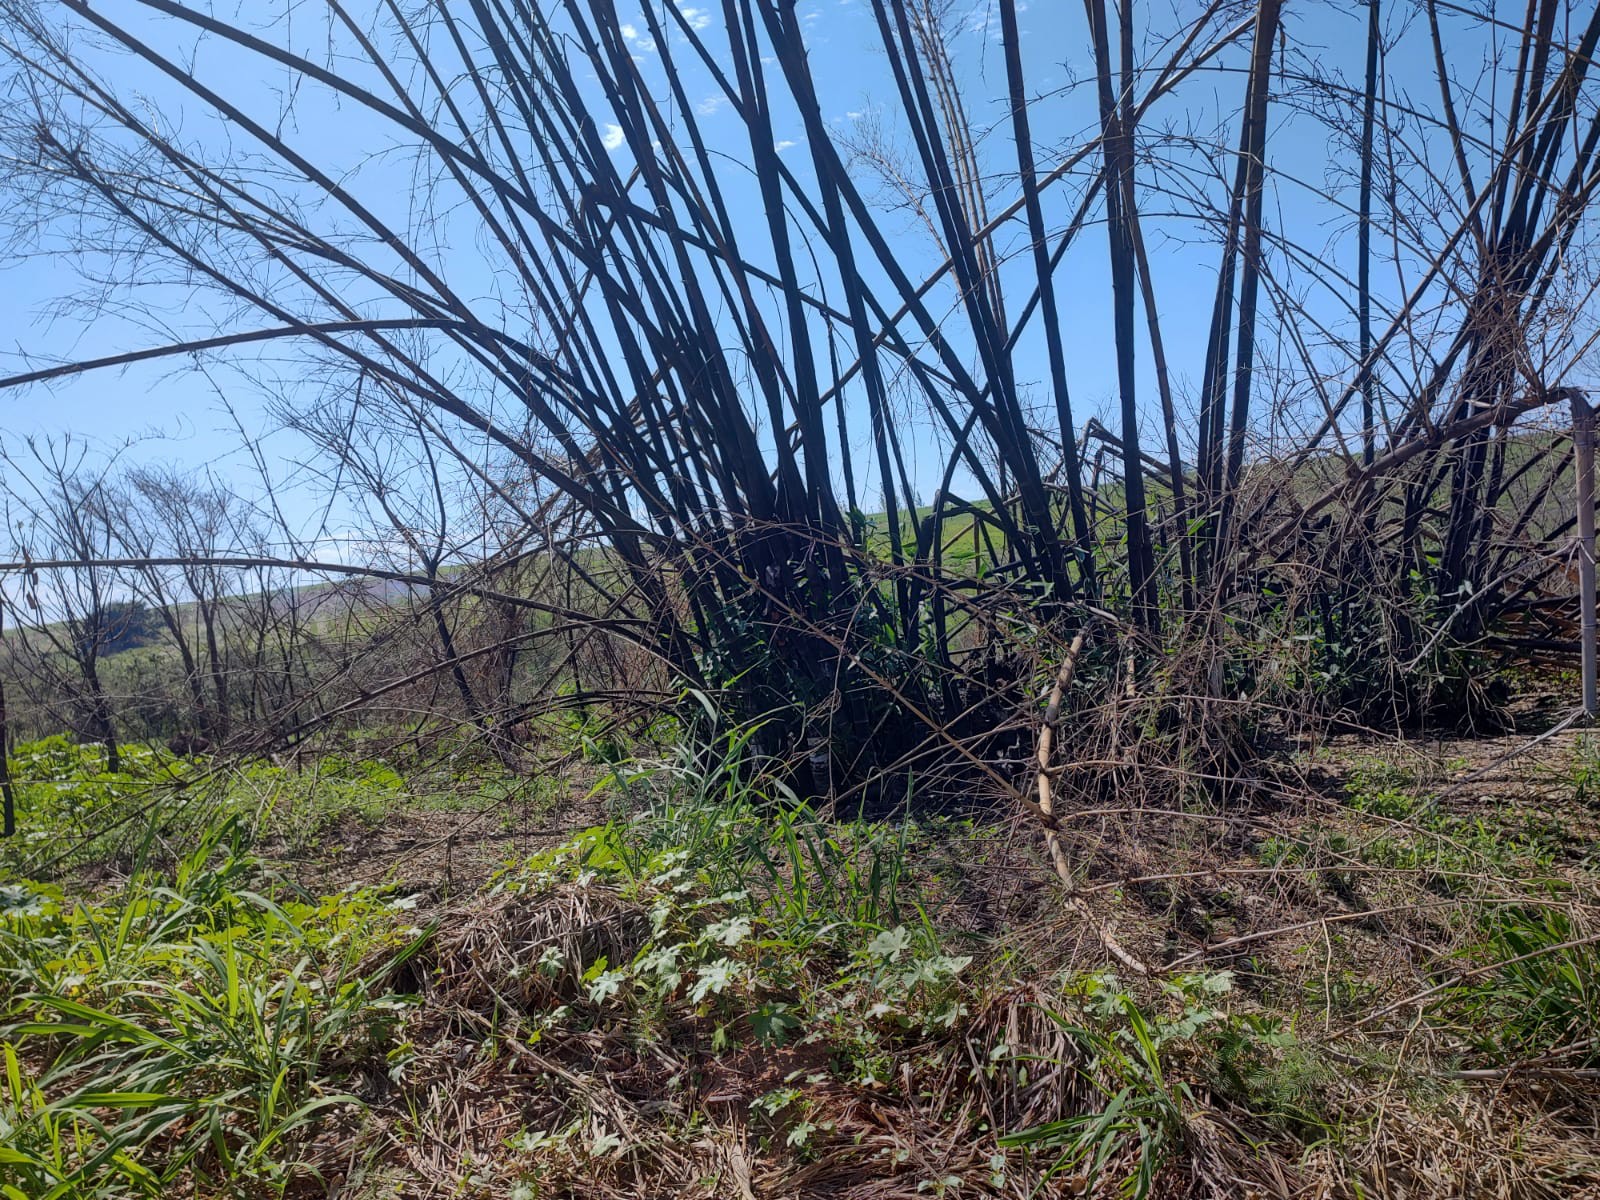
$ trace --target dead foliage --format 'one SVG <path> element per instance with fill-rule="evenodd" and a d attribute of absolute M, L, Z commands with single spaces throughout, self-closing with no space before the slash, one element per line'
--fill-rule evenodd
<path fill-rule="evenodd" d="M 1008 1197 L 1110 1195 L 1137 1164 L 1137 1143 L 1122 1142 L 1093 1183 L 1080 1171 L 1049 1172 L 1053 1154 L 1002 1149 L 999 1135 L 1096 1114 L 1104 1109 L 1116 1084 L 1066 1022 L 1061 992 L 1038 978 L 978 991 L 968 1014 L 946 1031 L 888 1041 L 890 1059 L 875 1081 L 850 1077 L 841 1047 L 822 1031 L 782 1044 L 761 1044 L 745 1030 L 722 1047 L 704 1015 L 680 1008 L 655 1013 L 599 1007 L 586 997 L 581 963 L 628 961 L 650 936 L 648 907 L 589 880 L 531 893 L 506 891 L 465 901 L 445 916 L 428 953 L 416 959 L 423 999 L 404 1032 L 412 1052 L 374 1112 L 366 1136 L 405 1196 L 754 1197 L 914 1198 L 931 1194 Z M 1492 1086 L 1464 1085 L 1353 1059 L 1327 1082 L 1327 1126 L 1296 1125 L 1219 1090 L 1205 1063 L 1176 1057 L 1172 1069 L 1193 1088 L 1176 1154 L 1155 1176 L 1154 1197 L 1529 1197 L 1575 1196 L 1600 1185 L 1600 1109 L 1586 1091 L 1555 1080 L 1511 1079 Z M 796 1101 L 774 1108 L 770 1096 L 793 1087 Z"/>

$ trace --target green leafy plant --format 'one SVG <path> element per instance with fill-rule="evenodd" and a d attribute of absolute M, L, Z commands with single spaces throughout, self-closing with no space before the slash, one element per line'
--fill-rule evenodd
<path fill-rule="evenodd" d="M 1077 1193 L 1092 1192 L 1110 1173 L 1120 1174 L 1115 1186 L 1122 1195 L 1141 1200 L 1153 1194 L 1159 1172 L 1181 1147 L 1188 1120 L 1201 1107 L 1193 1086 L 1198 1080 L 1235 1090 L 1242 1097 L 1251 1090 L 1245 1073 L 1258 1074 L 1267 1054 L 1293 1044 L 1293 1040 L 1271 1020 L 1226 1012 L 1218 1004 L 1234 987 L 1231 972 L 1177 975 L 1160 983 L 1161 1003 L 1143 1003 L 1112 974 L 1081 976 L 1068 987 L 1076 1014 L 1047 1010 L 1047 1015 L 1084 1050 L 1083 1071 L 1106 1101 L 1098 1110 L 1004 1134 L 1000 1146 L 1047 1153 L 1045 1178 L 1071 1173 Z"/>
<path fill-rule="evenodd" d="M 1593 737 L 1583 736 L 1578 739 L 1574 747 L 1571 760 L 1571 777 L 1576 799 L 1581 803 L 1588 803 L 1600 795 L 1600 746 Z"/>
<path fill-rule="evenodd" d="M 637 872 L 644 860 L 667 849 L 681 854 L 710 893 L 746 892 L 758 913 L 798 941 L 825 938 L 846 927 L 879 929 L 920 913 L 910 864 L 921 830 L 910 818 L 894 822 L 824 820 L 813 807 L 798 800 L 752 746 L 760 725 L 750 725 L 726 733 L 702 745 L 684 743 L 669 761 L 649 767 L 619 770 L 607 781 L 642 801 L 642 811 L 628 814 L 616 827 L 616 845 L 631 847 Z"/>
<path fill-rule="evenodd" d="M 382 980 L 420 944 L 404 928 L 399 909 L 376 898 L 346 897 L 351 903 L 281 904 L 251 886 L 255 864 L 230 853 L 221 830 L 183 863 L 169 884 L 144 876 L 101 903 L 69 907 L 52 898 L 0 912 L 0 980 L 11 1007 L 0 1033 L 6 1076 L 0 1107 L 0 1187 L 7 1196 L 163 1195 L 185 1177 L 281 1191 L 304 1165 L 297 1148 L 299 1137 L 333 1110 L 361 1107 L 349 1086 L 364 1061 L 381 1062 L 404 1000 L 384 994 Z M 359 971 L 356 964 L 387 944 L 391 957 L 375 970 Z"/>
<path fill-rule="evenodd" d="M 1477 967 L 1469 981 L 1447 990 L 1434 1015 L 1461 1027 L 1470 1046 L 1498 1063 L 1510 1063 L 1531 1057 L 1554 1058 L 1573 1065 L 1594 1066 L 1600 1061 L 1600 937 L 1577 926 L 1567 913 L 1556 907 L 1522 907 L 1497 912 L 1485 920 L 1482 939 L 1464 953 Z"/>
<path fill-rule="evenodd" d="M 1347 799 L 1351 806 L 1363 812 L 1395 820 L 1407 819 L 1423 805 L 1415 793 L 1417 780 L 1414 773 L 1390 764 L 1376 763 L 1352 769 L 1345 790 Z"/>

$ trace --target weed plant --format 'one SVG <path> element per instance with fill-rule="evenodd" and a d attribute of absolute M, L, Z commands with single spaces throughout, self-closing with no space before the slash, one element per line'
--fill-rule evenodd
<path fill-rule="evenodd" d="M 93 903 L 70 904 L 55 887 L 10 884 L 0 911 L 0 1050 L 5 1072 L 0 1094 L 0 1193 L 12 1199 L 167 1195 L 179 1187 L 226 1187 L 230 1194 L 281 1194 L 299 1175 L 316 1170 L 304 1153 L 310 1137 L 352 1119 L 361 1110 L 366 1064 L 379 1061 L 407 1001 L 385 993 L 382 982 L 419 944 L 393 901 L 373 892 L 350 893 L 316 904 L 272 897 L 232 822 L 211 831 L 167 879 L 142 871 L 124 888 Z M 381 949 L 384 961 L 369 971 L 359 966 Z"/>

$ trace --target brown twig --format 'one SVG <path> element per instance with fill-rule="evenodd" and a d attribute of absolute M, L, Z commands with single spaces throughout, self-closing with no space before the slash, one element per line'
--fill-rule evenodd
<path fill-rule="evenodd" d="M 1036 811 L 1043 825 L 1046 843 L 1056 872 L 1067 889 L 1066 902 L 1093 930 L 1107 952 L 1123 966 L 1139 976 L 1151 974 L 1150 968 L 1124 948 L 1104 926 L 1079 894 L 1055 821 L 1051 779 L 1053 773 L 1050 758 L 1063 697 L 1072 679 L 1091 627 L 1086 624 L 1072 640 L 1058 673 L 1049 700 L 1038 740 L 1037 801 Z"/>

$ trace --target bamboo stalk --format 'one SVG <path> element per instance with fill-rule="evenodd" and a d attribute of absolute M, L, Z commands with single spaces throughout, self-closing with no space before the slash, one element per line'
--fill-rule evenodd
<path fill-rule="evenodd" d="M 1583 708 L 1587 717 L 1600 716 L 1600 698 L 1597 694 L 1597 671 L 1596 642 L 1597 636 L 1594 483 L 1595 412 L 1583 394 L 1575 393 L 1570 397 L 1573 419 L 1573 434 L 1576 453 L 1576 492 L 1578 535 L 1578 568 L 1580 593 Z"/>
<path fill-rule="evenodd" d="M 1358 302 L 1360 383 L 1362 395 L 1362 465 L 1370 468 L 1376 456 L 1376 443 L 1373 372 L 1370 362 L 1372 343 L 1371 298 L 1371 243 L 1373 175 L 1373 145 L 1376 108 L 1378 57 L 1380 33 L 1379 0 L 1367 0 L 1369 21 L 1366 60 L 1366 81 L 1363 99 L 1360 168 L 1358 228 Z"/>
<path fill-rule="evenodd" d="M 9 754 L 10 744 L 3 674 L 0 676 L 0 802 L 3 806 L 3 812 L 0 816 L 0 836 L 9 838 L 16 834 L 16 812 L 14 788 L 9 769 Z M 3 629 L 4 607 L 0 603 L 0 642 L 3 642 Z"/>

